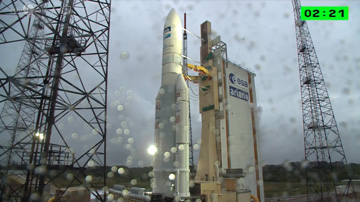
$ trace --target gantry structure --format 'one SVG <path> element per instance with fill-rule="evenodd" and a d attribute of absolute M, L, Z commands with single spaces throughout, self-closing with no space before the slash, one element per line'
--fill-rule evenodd
<path fill-rule="evenodd" d="M 306 168 L 306 179 L 307 201 L 329 201 L 334 198 L 338 201 L 345 200 L 349 190 L 354 188 L 350 180 L 345 193 L 339 193 L 335 190 L 340 183 L 336 176 L 336 167 L 342 166 L 346 167 L 347 162 L 340 135 L 333 111 L 330 99 L 320 65 L 308 27 L 306 21 L 301 20 L 301 7 L 300 0 L 292 0 L 294 13 L 297 48 L 300 80 L 303 126 L 305 156 L 305 160 L 309 162 Z"/>
<path fill-rule="evenodd" d="M 59 200 L 69 187 L 78 186 L 84 187 L 96 198 L 102 202 L 106 199 L 100 190 L 106 187 L 106 155 L 107 91 L 109 39 L 111 0 L 94 0 L 90 1 L 76 0 L 65 0 L 61 1 L 49 0 L 9 0 L 0 2 L 0 48 L 12 52 L 7 59 L 2 56 L 0 64 L 0 106 L 2 110 L 0 116 L 0 196 L 2 201 L 43 201 L 51 198 L 55 194 L 50 190 L 61 190 L 55 200 Z M 19 61 L 16 65 L 13 61 Z"/>

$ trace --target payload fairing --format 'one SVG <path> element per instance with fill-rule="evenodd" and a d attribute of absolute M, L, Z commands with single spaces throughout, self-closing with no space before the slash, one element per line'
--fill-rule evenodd
<path fill-rule="evenodd" d="M 190 196 L 189 189 L 189 99 L 188 88 L 182 73 L 182 48 L 183 44 L 182 27 L 181 20 L 176 12 L 173 8 L 169 13 L 164 24 L 163 43 L 162 69 L 161 86 L 156 99 L 155 126 L 155 145 L 157 149 L 154 161 L 154 173 L 155 185 L 153 188 L 153 193 L 160 193 L 166 197 L 175 197 L 173 196 L 185 197 Z"/>

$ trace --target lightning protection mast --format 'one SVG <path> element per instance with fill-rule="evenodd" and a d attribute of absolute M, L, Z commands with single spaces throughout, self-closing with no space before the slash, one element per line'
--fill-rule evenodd
<path fill-rule="evenodd" d="M 50 200 L 61 201 L 65 200 L 65 195 L 76 187 L 75 194 L 79 191 L 90 199 L 90 194 L 99 201 L 106 201 L 106 190 L 106 172 L 107 90 L 109 38 L 111 0 L 94 0 L 90 1 L 78 0 L 30 0 L 24 1 L 14 0 L 0 1 L 0 46 L 2 50 L 7 49 L 12 55 L 2 56 L 0 63 L 0 103 L 3 107 L 0 117 L 0 201 L 46 201 Z M 21 57 L 18 53 L 21 45 L 25 45 Z M 16 66 L 12 61 L 20 60 Z"/>
<path fill-rule="evenodd" d="M 341 201 L 347 193 L 338 193 L 335 188 L 338 184 L 337 173 L 342 167 L 346 166 L 347 162 L 330 100 L 320 66 L 310 34 L 308 27 L 306 22 L 301 20 L 300 11 L 300 0 L 292 0 L 294 12 L 296 34 L 300 81 L 302 106 L 305 159 L 309 164 L 306 168 L 306 179 L 307 201 L 329 201 L 335 197 L 337 201 Z M 348 186 L 353 188 L 350 179 Z"/>
<path fill-rule="evenodd" d="M 186 57 L 183 57 L 183 74 L 187 76 L 188 76 L 188 70 L 187 63 L 188 65 L 187 58 L 187 41 L 186 22 L 186 13 L 184 13 L 184 23 L 183 42 L 183 55 Z M 191 117 L 190 102 L 190 98 L 189 100 L 189 163 L 191 171 L 193 171 L 194 167 L 193 149 L 192 136 Z M 189 89 L 189 82 L 187 79 L 186 82 Z"/>

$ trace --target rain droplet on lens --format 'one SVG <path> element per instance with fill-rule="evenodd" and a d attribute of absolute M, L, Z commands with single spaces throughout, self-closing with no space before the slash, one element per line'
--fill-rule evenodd
<path fill-rule="evenodd" d="M 129 57 L 129 53 L 125 51 L 121 53 L 120 57 L 123 59 L 127 59 Z"/>

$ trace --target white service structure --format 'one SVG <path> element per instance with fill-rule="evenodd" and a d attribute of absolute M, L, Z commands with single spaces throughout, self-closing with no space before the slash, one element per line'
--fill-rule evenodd
<path fill-rule="evenodd" d="M 265 201 L 264 195 L 263 178 L 260 154 L 260 142 L 258 132 L 258 114 L 255 90 L 255 82 L 254 80 L 255 74 L 229 61 L 225 70 L 225 83 L 226 95 L 227 117 L 220 122 L 220 134 L 224 141 L 221 141 L 222 155 L 222 168 L 242 168 L 244 172 L 245 177 L 239 179 L 244 186 L 250 189 L 252 194 L 259 197 L 257 198 L 261 201 Z M 228 126 L 228 132 L 222 129 L 226 128 L 226 123 Z"/>
<path fill-rule="evenodd" d="M 201 33 L 202 43 L 200 49 L 200 57 L 202 65 L 209 71 L 208 75 L 202 74 L 199 83 L 199 96 L 200 112 L 202 116 L 202 126 L 201 145 L 195 181 L 201 185 L 201 194 L 216 193 L 220 194 L 216 187 L 219 182 L 221 185 L 221 191 L 222 201 L 243 201 L 238 196 L 245 196 L 250 200 L 247 193 L 251 193 L 251 198 L 264 202 L 264 195 L 262 169 L 260 157 L 260 150 L 258 128 L 258 114 L 255 89 L 255 74 L 238 65 L 229 61 L 227 55 L 227 44 L 221 41 L 220 36 L 212 39 L 211 22 L 205 21 L 201 26 Z M 212 195 L 207 195 L 208 201 L 214 201 Z"/>
<path fill-rule="evenodd" d="M 155 185 L 153 188 L 153 193 L 159 193 L 166 197 L 186 197 L 190 196 L 189 187 L 189 101 L 188 87 L 182 74 L 182 52 L 183 45 L 182 26 L 181 21 L 176 11 L 173 8 L 169 13 L 164 24 L 163 37 L 162 71 L 161 84 L 156 100 L 155 129 L 155 146 L 157 149 L 154 160 L 154 175 Z"/>

